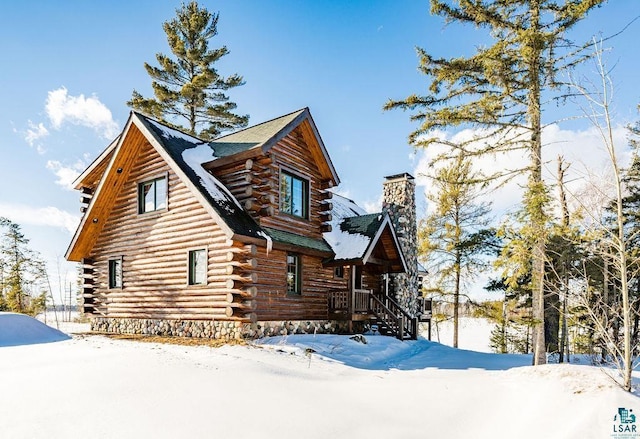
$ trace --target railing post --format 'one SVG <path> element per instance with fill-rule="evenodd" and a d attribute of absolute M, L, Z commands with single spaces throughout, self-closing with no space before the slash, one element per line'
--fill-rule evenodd
<path fill-rule="evenodd" d="M 349 314 L 353 315 L 354 313 L 355 301 L 356 293 L 354 288 L 352 288 L 351 291 L 351 298 L 350 302 L 348 306 L 349 310 Z"/>
<path fill-rule="evenodd" d="M 404 336 L 404 317 L 403 315 L 399 315 L 398 317 L 397 315 L 398 330 L 397 337 L 399 340 L 403 340 Z"/>
<path fill-rule="evenodd" d="M 418 331 L 419 325 L 417 316 L 412 319 L 412 338 L 413 340 L 417 340 L 418 336 Z"/>

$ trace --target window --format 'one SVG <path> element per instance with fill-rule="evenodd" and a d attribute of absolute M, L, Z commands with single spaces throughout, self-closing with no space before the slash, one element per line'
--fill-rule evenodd
<path fill-rule="evenodd" d="M 189 260 L 188 281 L 189 285 L 207 285 L 207 253 L 205 249 L 190 250 L 188 256 Z"/>
<path fill-rule="evenodd" d="M 138 189 L 138 211 L 140 214 L 159 210 L 167 208 L 167 177 L 162 177 L 146 182 L 140 183 Z"/>
<path fill-rule="evenodd" d="M 344 277 L 344 267 L 342 266 L 336 266 L 334 270 L 334 278 L 339 279 L 343 279 Z"/>
<path fill-rule="evenodd" d="M 294 294 L 301 294 L 302 286 L 301 266 L 300 255 L 288 253 L 287 256 L 287 272 L 286 276 L 287 286 L 287 293 Z"/>
<path fill-rule="evenodd" d="M 112 289 L 117 289 L 122 288 L 122 258 L 109 259 L 108 264 L 109 288 Z"/>
<path fill-rule="evenodd" d="M 309 185 L 307 181 L 281 170 L 280 181 L 280 211 L 292 215 L 303 218 L 308 218 L 308 211 Z"/>

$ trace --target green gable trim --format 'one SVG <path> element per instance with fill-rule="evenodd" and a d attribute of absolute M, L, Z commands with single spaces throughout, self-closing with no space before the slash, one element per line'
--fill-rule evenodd
<path fill-rule="evenodd" d="M 333 254 L 331 247 L 322 239 L 319 240 L 300 235 L 271 228 L 264 227 L 263 229 L 272 239 L 276 243 L 280 243 L 297 247 L 304 248 L 329 254 Z"/>

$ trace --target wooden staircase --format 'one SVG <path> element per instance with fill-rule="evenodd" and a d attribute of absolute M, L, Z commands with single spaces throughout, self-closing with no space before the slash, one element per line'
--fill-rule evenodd
<path fill-rule="evenodd" d="M 371 321 L 378 326 L 379 332 L 384 335 L 394 336 L 401 340 L 416 340 L 418 335 L 418 318 L 413 317 L 402 308 L 398 303 L 388 296 L 384 295 L 380 296 L 370 294 L 370 311 L 372 315 Z"/>
<path fill-rule="evenodd" d="M 418 335 L 418 318 L 412 316 L 390 297 L 384 294 L 375 294 L 370 290 L 357 289 L 350 291 L 335 291 L 330 293 L 328 297 L 330 318 L 355 321 L 368 321 L 377 326 L 380 334 L 393 336 L 401 340 L 416 340 Z"/>

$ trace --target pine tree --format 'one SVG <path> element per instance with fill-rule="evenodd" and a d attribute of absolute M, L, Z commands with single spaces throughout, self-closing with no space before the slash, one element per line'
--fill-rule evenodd
<path fill-rule="evenodd" d="M 162 53 L 155 54 L 159 67 L 143 64 L 151 79 L 155 98 L 145 98 L 134 89 L 131 100 L 126 103 L 134 109 L 147 113 L 170 125 L 206 140 L 214 138 L 224 131 L 246 126 L 248 122 L 248 115 L 241 116 L 234 113 L 237 105 L 230 101 L 225 92 L 230 89 L 244 84 L 243 78 L 236 73 L 225 78 L 218 73 L 214 64 L 229 52 L 225 45 L 216 49 L 209 49 L 209 40 L 217 35 L 218 13 L 211 13 L 205 8 L 200 8 L 195 0 L 177 9 L 175 18 L 162 24 L 174 59 Z M 177 120 L 186 120 L 186 127 Z"/>
<path fill-rule="evenodd" d="M 422 123 L 408 138 L 413 145 L 425 147 L 438 143 L 469 155 L 495 154 L 524 149 L 530 158 L 529 166 L 519 171 L 528 173 L 528 181 L 525 196 L 530 223 L 523 231 L 533 243 L 530 252 L 532 276 L 534 332 L 534 364 L 546 364 L 544 332 L 544 305 L 545 221 L 545 189 L 542 177 L 542 111 L 543 93 L 557 91 L 559 73 L 570 68 L 580 61 L 580 51 L 566 41 L 566 32 L 584 18 L 591 9 L 602 4 L 606 0 L 490 0 L 480 1 L 460 0 L 454 3 L 440 0 L 431 0 L 431 11 L 448 21 L 469 24 L 488 30 L 493 45 L 479 47 L 473 56 L 446 59 L 433 57 L 423 49 L 418 49 L 421 71 L 432 79 L 428 91 L 424 96 L 412 95 L 402 101 L 389 101 L 384 109 L 399 108 L 414 111 L 410 119 Z M 435 136 L 432 130 L 440 128 L 461 127 L 465 125 L 478 128 L 481 134 L 462 144 L 455 144 Z M 518 171 L 506 169 L 493 177 L 512 176 Z M 445 153 L 438 158 L 451 157 Z"/>
<path fill-rule="evenodd" d="M 435 205 L 434 212 L 421 222 L 418 234 L 420 243 L 419 248 L 422 257 L 426 258 L 430 267 L 430 272 L 434 273 L 433 281 L 437 290 L 442 296 L 452 298 L 453 302 L 453 346 L 458 348 L 458 331 L 460 298 L 464 291 L 464 282 L 474 278 L 481 271 L 488 267 L 488 262 L 482 255 L 491 251 L 490 242 L 494 236 L 487 228 L 490 208 L 488 203 L 478 202 L 479 188 L 476 181 L 479 177 L 471 170 L 471 161 L 459 156 L 447 166 L 438 170 L 433 179 L 433 192 L 427 196 Z"/>
<path fill-rule="evenodd" d="M 44 274 L 44 264 L 37 253 L 31 250 L 28 246 L 29 240 L 22 234 L 20 226 L 0 216 L 0 228 L 3 232 L 0 236 L 0 267 L 2 275 L 2 297 L 0 304 L 5 310 L 20 313 L 34 315 L 44 310 L 44 293 L 36 291 L 41 285 Z"/>

